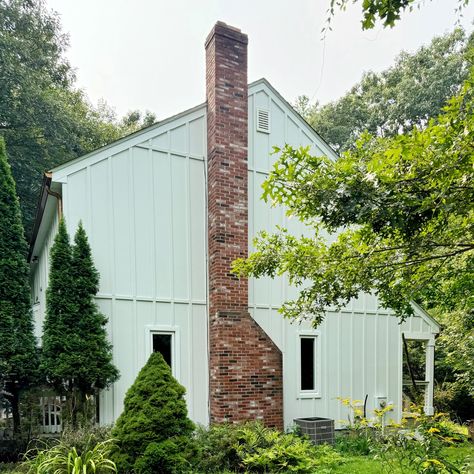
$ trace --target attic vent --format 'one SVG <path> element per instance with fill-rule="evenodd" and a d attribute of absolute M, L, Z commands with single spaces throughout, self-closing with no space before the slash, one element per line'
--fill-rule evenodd
<path fill-rule="evenodd" d="M 269 110 L 260 108 L 257 108 L 256 113 L 257 111 L 257 131 L 265 133 L 270 133 L 270 115 Z"/>

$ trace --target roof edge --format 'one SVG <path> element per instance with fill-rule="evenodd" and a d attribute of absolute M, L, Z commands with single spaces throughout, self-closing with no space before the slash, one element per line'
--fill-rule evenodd
<path fill-rule="evenodd" d="M 49 172 L 54 173 L 59 171 L 75 163 L 118 145 L 132 138 L 135 138 L 157 128 L 187 115 L 207 106 L 207 102 L 205 102 L 177 114 L 168 117 L 158 122 L 122 137 L 108 144 L 94 150 L 90 152 L 67 161 L 51 169 Z"/>
<path fill-rule="evenodd" d="M 339 155 L 333 148 L 315 129 L 295 108 L 291 105 L 265 77 L 259 79 L 248 84 L 248 88 L 254 87 L 260 85 L 258 84 L 263 84 L 269 88 L 293 113 L 304 123 L 308 126 L 311 130 L 324 144 L 334 155 L 336 159 Z"/>
<path fill-rule="evenodd" d="M 39 195 L 33 230 L 30 238 L 29 245 L 27 260 L 28 264 L 30 262 L 38 234 L 41 224 L 49 194 L 47 190 L 51 186 L 52 178 L 52 172 L 45 172 L 43 175 L 43 180 Z"/>

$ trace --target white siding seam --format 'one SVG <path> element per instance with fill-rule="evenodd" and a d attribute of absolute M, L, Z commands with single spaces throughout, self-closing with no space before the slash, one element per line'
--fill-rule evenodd
<path fill-rule="evenodd" d="M 155 298 L 146 296 L 144 297 L 140 296 L 126 295 L 102 294 L 98 294 L 94 296 L 96 299 L 111 300 L 113 299 L 119 301 L 133 301 L 135 300 L 141 302 L 171 303 L 178 304 L 206 305 L 208 303 L 204 300 L 196 300 L 165 298 Z"/>
<path fill-rule="evenodd" d="M 366 317 L 362 317 L 362 339 L 361 343 L 362 347 L 362 389 L 362 394 L 364 398 L 364 403 L 365 401 L 365 397 L 367 393 L 366 367 Z M 366 307 L 365 303 L 364 304 Z"/>
<path fill-rule="evenodd" d="M 136 236 L 136 221 L 135 210 L 136 202 L 134 176 L 135 176 L 134 169 L 134 151 L 132 147 L 129 147 L 128 152 L 129 166 L 130 174 L 129 179 L 131 194 L 130 221 L 131 219 L 131 246 L 132 248 L 133 262 L 131 266 L 132 276 L 131 280 L 132 284 L 132 291 L 135 296 L 137 293 L 137 259 Z M 137 303 L 136 298 L 132 302 L 132 316 L 134 324 L 132 324 L 133 330 L 132 338 L 135 342 L 137 339 L 136 327 L 137 315 Z M 138 359 L 138 352 L 136 349 L 133 353 L 134 368 L 134 372 L 138 373 L 139 362 Z"/>
<path fill-rule="evenodd" d="M 349 352 L 351 360 L 350 363 L 350 397 L 352 401 L 354 398 L 354 367 L 357 363 L 354 356 L 354 314 L 352 310 L 350 313 L 350 332 L 351 336 L 349 339 Z"/>
<path fill-rule="evenodd" d="M 185 148 L 187 152 L 185 174 L 185 192 L 187 193 L 186 208 L 186 217 L 185 221 L 186 225 L 187 245 L 187 281 L 188 299 L 191 299 L 193 295 L 191 271 L 193 271 L 192 260 L 192 250 L 191 243 L 192 239 L 191 230 L 191 203 L 190 180 L 191 180 L 189 155 L 190 151 L 190 131 L 189 122 L 186 122 L 185 128 L 186 132 L 186 143 Z M 192 305 L 187 305 L 187 326 L 188 330 L 186 331 L 187 339 L 185 343 L 187 346 L 187 363 L 189 370 L 185 372 L 188 377 L 187 383 L 188 389 L 186 394 L 195 393 L 192 374 L 193 372 L 193 351 L 194 347 L 193 342 L 191 314 L 192 309 Z M 193 417 L 194 409 L 194 399 L 190 400 L 187 394 L 187 405 L 190 409 L 190 416 Z"/>
<path fill-rule="evenodd" d="M 330 308 L 326 311 L 327 313 L 327 317 L 331 317 L 331 313 L 337 314 L 358 315 L 374 315 L 389 316 L 396 317 L 396 315 L 392 312 L 373 310 L 368 310 L 364 312 L 362 309 L 360 310 L 357 309 L 351 310 L 344 308 L 342 308 L 336 312 L 335 308 Z M 250 307 L 254 307 L 257 309 L 266 309 L 270 308 L 273 310 L 277 310 L 281 307 L 278 305 L 269 305 L 261 303 L 255 303 Z"/>
<path fill-rule="evenodd" d="M 374 319 L 375 319 L 374 330 L 375 331 L 374 338 L 374 388 L 376 392 L 374 393 L 372 397 L 374 403 L 375 401 L 375 397 L 380 395 L 377 383 L 378 383 L 378 327 L 378 322 L 379 318 L 378 314 L 375 314 Z M 375 402 L 374 404 L 374 408 L 380 408 L 377 406 L 375 406 Z"/>
<path fill-rule="evenodd" d="M 170 267 L 171 297 L 171 304 L 172 324 L 176 326 L 175 310 L 174 306 L 175 298 L 174 271 L 174 247 L 173 243 L 174 239 L 173 216 L 173 176 L 172 164 L 171 155 L 168 150 L 167 157 L 169 162 L 170 196 L 170 254 L 172 259 L 172 263 Z M 168 130 L 167 135 L 169 145 L 170 143 L 170 134 Z"/>
<path fill-rule="evenodd" d="M 87 166 L 86 171 L 86 184 L 87 188 L 86 197 L 87 201 L 86 204 L 88 211 L 88 220 L 89 220 L 87 229 L 89 234 L 89 238 L 92 246 L 93 244 L 93 222 L 92 203 L 92 199 L 91 192 L 92 194 L 91 177 L 91 171 L 90 166 Z M 83 222 L 84 226 L 87 226 L 86 222 Z"/>
<path fill-rule="evenodd" d="M 154 256 L 153 273 L 154 277 L 153 288 L 153 295 L 154 295 L 152 307 L 153 320 L 156 322 L 157 306 L 157 253 L 157 239 L 156 224 L 155 220 L 157 215 L 156 208 L 156 192 L 155 185 L 156 187 L 155 170 L 155 161 L 153 155 L 152 141 L 151 137 L 148 141 L 148 145 L 149 147 L 148 152 L 150 157 L 152 178 L 151 181 L 151 198 L 153 217 L 152 215 L 153 229 L 153 238 Z M 145 357 L 149 356 L 145 353 Z"/>
<path fill-rule="evenodd" d="M 110 217 L 111 221 L 109 227 L 114 233 L 115 225 L 115 216 L 113 203 L 114 189 L 114 183 L 111 159 L 109 156 L 108 163 L 108 175 L 110 183 L 109 189 L 110 209 Z M 110 252 L 111 254 L 111 264 L 112 286 L 114 293 L 116 292 L 116 278 L 115 255 L 115 238 L 111 238 Z M 111 299 L 111 313 L 108 318 L 109 330 L 109 336 L 113 348 L 114 340 L 114 323 L 113 318 L 116 313 L 115 307 L 116 307 L 114 298 Z M 110 390 L 104 391 L 101 398 L 105 401 L 110 395 L 111 401 L 111 415 L 112 419 L 115 419 L 114 415 L 115 405 L 115 391 L 113 387 Z M 100 418 L 99 423 L 104 419 L 104 410 L 100 410 L 99 413 Z M 116 355 L 113 349 L 113 360 L 116 364 Z"/>
<path fill-rule="evenodd" d="M 146 145 L 142 144 L 134 145 L 134 148 L 136 148 L 164 153 L 170 153 L 174 156 L 185 158 L 189 158 L 189 159 L 201 162 L 204 161 L 204 157 L 201 155 L 193 154 L 191 153 L 187 154 L 180 151 L 172 151 L 169 149 L 162 147 L 154 146 L 150 143 Z M 149 141 L 151 142 L 151 138 Z M 111 155 L 112 157 L 115 155 Z"/>

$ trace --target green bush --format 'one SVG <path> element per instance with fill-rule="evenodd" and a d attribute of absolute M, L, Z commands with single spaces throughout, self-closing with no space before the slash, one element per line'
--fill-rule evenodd
<path fill-rule="evenodd" d="M 435 386 L 434 395 L 434 404 L 437 409 L 442 412 L 449 413 L 453 419 L 466 420 L 474 417 L 474 392 L 469 383 L 461 379 L 450 382 L 446 381 Z"/>
<path fill-rule="evenodd" d="M 434 416 L 429 416 L 419 413 L 417 421 L 417 432 L 421 434 L 424 438 L 431 437 L 440 445 L 446 447 L 467 442 L 467 435 L 463 431 L 462 427 L 450 421 L 446 414 L 440 413 Z"/>
<path fill-rule="evenodd" d="M 199 453 L 198 461 L 196 467 L 198 472 L 209 473 L 213 473 L 222 470 L 234 471 L 239 469 L 241 461 L 236 449 L 239 442 L 240 430 L 243 426 L 225 423 L 224 424 L 214 425 L 209 428 L 202 427 L 198 427 L 195 436 L 195 440 Z"/>
<path fill-rule="evenodd" d="M 117 441 L 117 447 L 114 457 L 120 472 L 129 472 L 133 470 L 137 473 L 146 472 L 152 464 L 154 459 L 161 463 L 165 463 L 166 447 L 170 448 L 170 463 L 178 462 L 177 458 L 178 454 L 185 459 L 187 455 L 183 440 L 187 440 L 191 444 L 194 426 L 187 416 L 186 403 L 184 399 L 185 390 L 173 377 L 170 368 L 160 353 L 156 352 L 151 355 L 148 361 L 138 375 L 134 383 L 127 392 L 124 403 L 124 411 L 118 419 L 112 434 Z M 181 447 L 180 453 L 174 452 L 173 443 L 178 443 Z M 171 442 L 163 445 L 167 441 Z M 153 443 L 152 447 L 148 448 Z"/>
<path fill-rule="evenodd" d="M 373 436 L 372 429 L 368 427 L 362 432 L 356 433 L 350 430 L 344 433 L 340 433 L 336 436 L 335 445 L 336 450 L 344 454 L 355 455 L 369 455 L 371 452 L 372 445 L 374 441 Z"/>
<path fill-rule="evenodd" d="M 25 472 L 19 464 L 15 463 L 4 463 L 0 462 L 0 472 L 3 474 L 21 474 Z"/>
<path fill-rule="evenodd" d="M 195 456 L 188 438 L 182 438 L 174 437 L 159 443 L 153 442 L 148 445 L 143 455 L 138 458 L 134 466 L 134 472 L 142 474 L 179 474 L 191 471 L 191 462 Z"/>
<path fill-rule="evenodd" d="M 330 468 L 342 462 L 341 456 L 329 446 L 314 446 L 309 440 L 290 433 L 286 434 L 265 427 L 259 422 L 240 425 L 217 425 L 206 430 L 202 429 L 197 432 L 196 443 L 200 452 L 200 458 L 196 467 L 197 472 L 222 472 L 223 470 L 245 472 L 268 472 L 277 473 L 281 472 L 310 473 L 326 468 Z"/>

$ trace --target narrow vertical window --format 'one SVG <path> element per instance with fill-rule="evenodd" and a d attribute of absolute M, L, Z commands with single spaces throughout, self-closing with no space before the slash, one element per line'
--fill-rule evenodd
<path fill-rule="evenodd" d="M 152 333 L 152 346 L 153 352 L 160 352 L 167 363 L 172 368 L 172 334 L 160 333 Z"/>
<path fill-rule="evenodd" d="M 300 358 L 301 390 L 308 391 L 315 391 L 316 387 L 315 380 L 315 337 L 300 337 Z"/>

